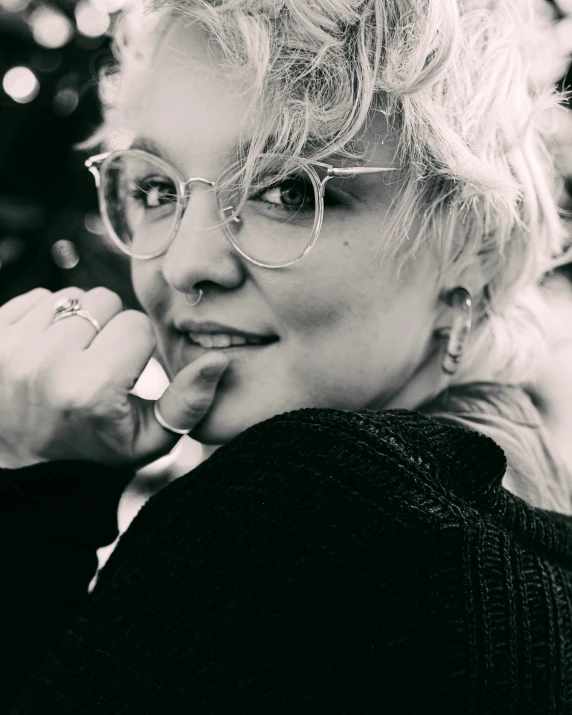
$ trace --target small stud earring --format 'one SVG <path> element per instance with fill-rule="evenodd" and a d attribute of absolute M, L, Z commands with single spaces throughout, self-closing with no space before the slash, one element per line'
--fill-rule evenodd
<path fill-rule="evenodd" d="M 457 287 L 451 291 L 447 299 L 453 310 L 453 322 L 451 328 L 446 328 L 439 331 L 439 337 L 447 337 L 447 347 L 441 363 L 441 368 L 444 373 L 450 376 L 454 375 L 458 370 L 465 346 L 470 333 L 472 320 L 472 300 L 470 292 L 462 287 Z"/>

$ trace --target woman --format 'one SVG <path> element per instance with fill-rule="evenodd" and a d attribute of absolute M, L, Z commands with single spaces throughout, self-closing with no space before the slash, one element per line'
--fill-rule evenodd
<path fill-rule="evenodd" d="M 131 258 L 133 285 L 146 314 L 123 310 L 118 297 L 104 290 L 33 291 L 0 308 L 2 527 L 10 544 L 5 601 L 7 666 L 3 701 L 17 713 L 565 713 L 572 707 L 572 534 L 571 475 L 546 434 L 524 386 L 533 384 L 548 349 L 548 309 L 539 283 L 563 251 L 564 233 L 556 208 L 542 109 L 558 101 L 535 76 L 527 51 L 536 18 L 518 2 L 468 4 L 462 13 L 454 2 L 274 2 L 189 0 L 142 13 L 134 6 L 116 37 L 120 71 L 105 81 L 106 113 L 103 128 L 88 144 L 106 149 L 86 162 L 98 184 L 101 208 L 111 239 Z M 218 449 L 207 461 L 151 498 L 118 544 L 89 599 L 84 594 L 95 569 L 94 549 L 115 539 L 115 508 L 132 469 L 168 452 L 183 432 Z M 172 383 L 154 405 L 128 393 L 156 348 Z"/>

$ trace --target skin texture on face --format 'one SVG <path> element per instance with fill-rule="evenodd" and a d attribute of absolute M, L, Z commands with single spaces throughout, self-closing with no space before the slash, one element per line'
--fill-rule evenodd
<path fill-rule="evenodd" d="M 196 321 L 216 321 L 244 331 L 279 336 L 279 341 L 262 349 L 227 350 L 230 364 L 219 386 L 211 411 L 190 436 L 208 444 L 223 444 L 248 427 L 282 412 L 305 407 L 326 407 L 344 409 L 395 406 L 392 401 L 435 347 L 432 337 L 443 305 L 439 298 L 438 266 L 428 250 L 424 250 L 397 275 L 396 266 L 385 264 L 377 254 L 391 197 L 388 174 L 374 174 L 337 183 L 343 208 L 335 232 L 323 230 L 311 251 L 300 261 L 288 267 L 272 270 L 258 267 L 243 259 L 232 247 L 223 229 L 211 229 L 219 218 L 215 197 L 205 184 L 193 183 L 189 203 L 174 241 L 165 254 L 152 260 L 131 262 L 135 292 L 155 327 L 165 368 L 172 377 L 196 355 L 185 336 L 173 326 L 186 318 Z M 250 139 L 257 115 L 249 107 L 249 97 L 238 79 L 221 73 L 214 49 L 197 29 L 177 24 L 168 31 L 146 81 L 145 99 L 133 131 L 153 140 L 183 177 L 199 176 L 214 181 L 239 142 Z M 380 121 L 375 120 L 364 135 L 372 149 L 367 165 L 382 167 L 397 166 L 392 142 L 384 136 Z M 200 287 L 205 295 L 195 308 L 186 304 L 185 293 L 194 296 Z"/>

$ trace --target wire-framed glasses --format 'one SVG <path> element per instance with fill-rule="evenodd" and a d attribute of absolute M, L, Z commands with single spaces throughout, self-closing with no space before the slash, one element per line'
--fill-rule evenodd
<path fill-rule="evenodd" d="M 333 178 L 351 178 L 355 175 L 395 171 L 395 168 L 361 167 L 336 168 L 329 164 L 317 161 L 303 162 L 287 175 L 283 172 L 288 160 L 284 155 L 270 153 L 261 155 L 245 183 L 239 162 L 232 164 L 220 174 L 216 182 L 200 177 L 184 178 L 170 163 L 151 153 L 137 149 L 126 149 L 92 156 L 84 163 L 95 178 L 101 216 L 109 236 L 123 252 L 135 259 L 151 259 L 163 254 L 174 239 L 189 201 L 193 183 L 205 184 L 213 190 L 216 200 L 216 213 L 220 222 L 212 225 L 223 227 L 227 237 L 234 249 L 248 261 L 265 268 L 279 268 L 289 266 L 304 257 L 316 242 L 322 228 L 336 212 L 330 211 L 324 201 L 327 182 Z"/>

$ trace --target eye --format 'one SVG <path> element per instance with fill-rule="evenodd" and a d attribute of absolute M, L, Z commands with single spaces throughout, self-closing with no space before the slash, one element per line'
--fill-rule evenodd
<path fill-rule="evenodd" d="M 139 180 L 129 180 L 127 187 L 127 193 L 128 197 L 143 205 L 145 209 L 155 209 L 168 204 L 172 204 L 177 202 L 177 194 L 176 189 L 171 181 L 165 177 L 150 176 Z"/>
<path fill-rule="evenodd" d="M 300 176 L 290 176 L 278 183 L 268 186 L 254 195 L 251 200 L 259 201 L 271 207 L 281 208 L 286 211 L 315 211 L 315 198 L 313 185 L 310 180 Z"/>

